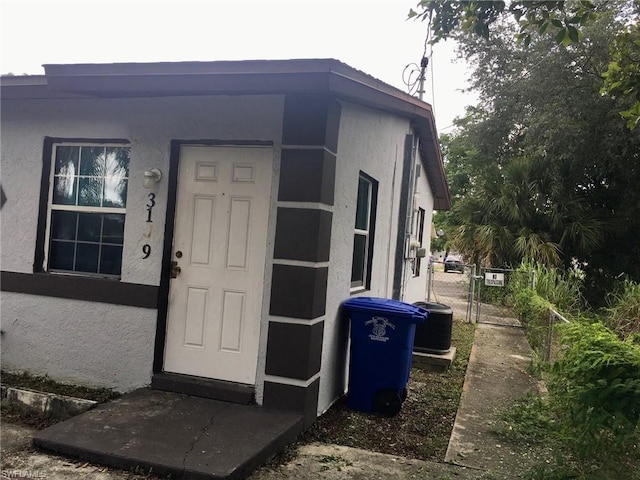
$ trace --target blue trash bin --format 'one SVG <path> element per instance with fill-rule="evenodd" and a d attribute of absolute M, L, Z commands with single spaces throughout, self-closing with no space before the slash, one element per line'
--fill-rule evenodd
<path fill-rule="evenodd" d="M 407 392 L 406 388 L 409 378 L 416 325 L 426 320 L 428 311 L 418 306 L 390 299 L 370 297 L 355 297 L 344 302 L 343 306 L 350 319 L 351 331 L 350 335 L 351 341 L 347 405 L 352 409 L 365 412 L 375 412 L 387 416 L 392 416 L 399 413 Z"/>

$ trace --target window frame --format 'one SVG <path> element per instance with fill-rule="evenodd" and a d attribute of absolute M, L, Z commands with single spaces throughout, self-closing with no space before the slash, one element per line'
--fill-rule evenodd
<path fill-rule="evenodd" d="M 57 151 L 57 147 L 63 146 L 108 148 L 112 147 L 129 149 L 129 161 L 127 178 L 127 193 L 125 198 L 128 199 L 128 188 L 131 176 L 131 146 L 129 140 L 117 139 L 71 139 L 51 138 L 47 137 L 44 142 L 43 157 L 43 167 L 41 183 L 40 206 L 38 225 L 38 235 L 36 243 L 36 253 L 34 261 L 34 273 L 45 273 L 53 275 L 65 275 L 120 280 L 122 272 L 122 266 L 123 252 L 120 258 L 120 273 L 116 274 L 56 269 L 50 267 L 53 213 L 57 211 L 66 212 L 111 215 L 109 214 L 123 215 L 126 226 L 126 199 L 124 207 L 100 206 L 66 205 L 53 203 L 55 180 L 55 166 Z M 121 246 L 124 251 L 124 225 L 123 228 L 123 241 Z M 102 247 L 104 243 L 102 237 L 98 243 Z M 73 242 L 78 245 L 77 238 Z"/>
<path fill-rule="evenodd" d="M 372 265 L 374 248 L 378 188 L 378 182 L 372 177 L 360 171 L 358 177 L 358 184 L 356 202 L 352 256 L 352 268 L 350 288 L 350 292 L 353 294 L 371 289 Z M 367 197 L 367 229 L 357 228 L 359 213 L 358 209 L 360 205 L 359 199 L 360 185 L 360 181 L 365 181 L 369 185 Z M 363 257 L 364 263 L 362 270 L 362 279 L 356 279 L 354 282 L 353 271 L 356 249 L 357 247 L 356 236 L 365 236 L 365 245 Z"/>

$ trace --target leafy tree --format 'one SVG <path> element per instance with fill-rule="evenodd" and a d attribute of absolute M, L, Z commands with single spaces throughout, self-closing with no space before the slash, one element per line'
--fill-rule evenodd
<path fill-rule="evenodd" d="M 603 298 L 600 292 L 623 271 L 636 280 L 640 278 L 640 144 L 640 131 L 628 129 L 619 113 L 627 99 L 602 95 L 603 79 L 600 74 L 610 62 L 608 47 L 621 31 L 621 20 L 616 9 L 598 12 L 598 18 L 582 28 L 583 41 L 564 46 L 547 36 L 534 36 L 528 47 L 514 37 L 510 26 L 495 23 L 490 40 L 476 35 L 459 35 L 460 52 L 474 68 L 470 83 L 479 92 L 480 104 L 469 109 L 465 117 L 457 121 L 458 133 L 442 138 L 448 177 L 454 200 L 454 208 L 441 219 L 455 247 L 471 259 L 496 265 L 517 265 L 525 256 L 548 265 L 570 265 L 576 261 L 585 264 L 592 299 Z"/>
<path fill-rule="evenodd" d="M 443 133 L 440 137 L 441 148 L 445 166 L 449 188 L 453 201 L 455 202 L 465 197 L 471 187 L 471 181 L 469 173 L 471 166 L 466 160 L 467 146 L 463 145 L 459 138 Z M 433 221 L 436 232 L 443 232 L 443 234 L 436 237 L 431 243 L 432 250 L 437 251 L 448 251 L 452 249 L 453 243 L 453 238 L 451 234 L 455 227 L 453 222 L 452 211 L 439 211 L 435 213 Z M 472 147 L 468 147 L 471 152 Z"/>
<path fill-rule="evenodd" d="M 594 3 L 588 0 L 558 1 L 522 0 L 502 1 L 454 0 L 420 0 L 417 11 L 411 9 L 408 17 L 427 21 L 433 44 L 461 32 L 472 32 L 485 39 L 489 39 L 492 29 L 508 20 L 517 31 L 516 38 L 528 47 L 535 37 L 552 36 L 556 43 L 566 46 L 578 42 L 582 36 L 582 28 L 605 12 L 616 10 L 619 16 L 628 19 L 629 23 L 612 41 L 610 46 L 612 58 L 607 68 L 602 70 L 605 81 L 601 92 L 616 97 L 626 97 L 627 103 L 620 113 L 627 121 L 627 126 L 633 130 L 640 122 L 640 14 L 640 1 L 606 0 Z"/>
<path fill-rule="evenodd" d="M 546 0 L 515 0 L 510 2 L 485 0 L 461 0 L 453 1 L 431 0 L 421 0 L 418 4 L 418 12 L 411 9 L 408 17 L 429 21 L 434 43 L 445 39 L 458 30 L 472 32 L 485 38 L 489 38 L 491 28 L 503 18 L 508 17 L 517 23 L 519 28 L 518 38 L 528 45 L 531 41 L 533 32 L 543 34 L 548 31 L 553 32 L 557 42 L 568 44 L 579 40 L 579 27 L 595 17 L 596 5 L 589 0 L 578 0 L 573 2 Z"/>
<path fill-rule="evenodd" d="M 632 129 L 637 127 L 640 123 L 640 22 L 636 22 L 628 27 L 614 39 L 611 45 L 611 61 L 603 75 L 605 81 L 601 92 L 615 97 L 619 96 L 627 99 L 631 107 L 620 114 L 627 120 L 627 126 Z"/>

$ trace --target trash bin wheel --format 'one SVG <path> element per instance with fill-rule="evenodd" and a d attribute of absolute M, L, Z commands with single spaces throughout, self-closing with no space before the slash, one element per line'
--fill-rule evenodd
<path fill-rule="evenodd" d="M 401 392 L 401 394 L 400 394 L 402 402 L 404 402 L 406 400 L 408 393 L 408 392 L 407 388 L 404 388 Z"/>
<path fill-rule="evenodd" d="M 400 412 L 402 405 L 402 401 L 401 394 L 396 390 L 381 389 L 376 393 L 373 399 L 373 410 L 383 415 L 383 416 L 392 417 L 396 415 Z"/>

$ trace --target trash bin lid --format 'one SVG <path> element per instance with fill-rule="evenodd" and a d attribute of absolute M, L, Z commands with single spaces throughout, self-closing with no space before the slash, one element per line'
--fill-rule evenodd
<path fill-rule="evenodd" d="M 391 299 L 372 297 L 356 297 L 346 300 L 343 304 L 344 308 L 353 311 L 382 313 L 413 320 L 418 323 L 424 322 L 428 315 L 428 311 L 422 307 Z"/>
<path fill-rule="evenodd" d="M 435 312 L 447 314 L 448 313 L 452 313 L 452 308 L 448 305 L 442 303 L 432 302 L 415 302 L 413 305 L 420 307 L 430 312 Z"/>

